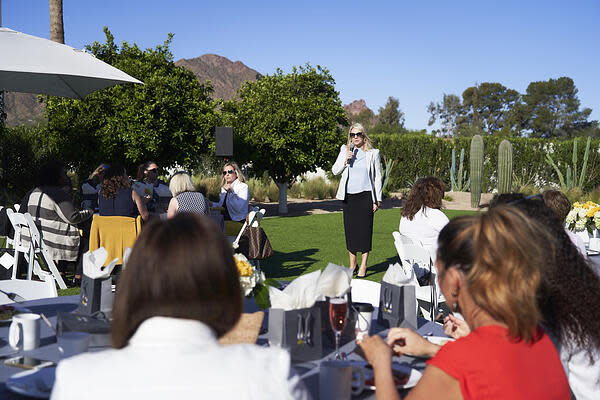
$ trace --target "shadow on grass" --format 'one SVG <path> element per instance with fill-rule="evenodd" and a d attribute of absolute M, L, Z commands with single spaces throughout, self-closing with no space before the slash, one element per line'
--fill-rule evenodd
<path fill-rule="evenodd" d="M 301 274 L 311 267 L 317 260 L 311 257 L 320 250 L 314 248 L 304 250 L 286 253 L 275 251 L 275 254 L 270 258 L 261 262 L 261 267 L 265 274 L 269 278 L 277 278 L 302 275 Z"/>
<path fill-rule="evenodd" d="M 386 260 L 372 266 L 368 268 L 366 276 L 369 277 L 369 276 L 378 274 L 384 272 L 388 269 L 390 264 L 393 264 L 400 261 L 399 260 L 398 254 L 394 256 L 386 259 Z"/>

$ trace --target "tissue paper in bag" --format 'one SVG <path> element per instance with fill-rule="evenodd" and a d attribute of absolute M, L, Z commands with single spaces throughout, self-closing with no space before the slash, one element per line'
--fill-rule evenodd
<path fill-rule="evenodd" d="M 108 266 L 104 267 L 104 263 L 108 255 L 107 251 L 102 246 L 92 252 L 86 252 L 83 256 L 83 272 L 79 304 L 77 312 L 83 315 L 90 315 L 99 311 L 109 315 L 112 311 L 114 299 L 114 295 L 112 291 L 112 280 L 110 275 L 115 266 L 119 258 L 113 259 Z"/>
<path fill-rule="evenodd" d="M 398 263 L 389 267 L 381 283 L 379 308 L 378 313 L 378 323 L 383 326 L 388 328 L 395 327 L 407 327 L 415 330 L 418 328 L 417 321 L 417 312 L 416 293 L 412 273 L 410 278 Z"/>

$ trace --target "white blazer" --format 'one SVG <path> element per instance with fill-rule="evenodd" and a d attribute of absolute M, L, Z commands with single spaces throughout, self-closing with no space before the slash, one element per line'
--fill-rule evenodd
<path fill-rule="evenodd" d="M 232 220 L 237 221 L 245 220 L 248 213 L 249 197 L 249 188 L 247 184 L 236 179 L 232 184 L 231 190 L 227 196 L 226 206 Z M 222 187 L 220 201 L 215 205 L 219 207 L 222 206 L 227 192 L 226 190 Z"/>
<path fill-rule="evenodd" d="M 86 353 L 63 360 L 58 364 L 55 383 L 51 396 L 51 400 L 116 400 L 217 399 L 221 400 L 306 399 L 309 395 L 297 375 L 290 375 L 290 355 L 282 348 L 266 348 L 253 345 L 242 345 L 220 346 L 212 329 L 200 321 L 161 317 L 154 317 L 142 322 L 125 348 Z"/>
<path fill-rule="evenodd" d="M 371 183 L 371 191 L 373 203 L 380 202 L 382 201 L 382 176 L 380 158 L 380 154 L 378 149 L 372 149 L 365 152 L 369 178 Z M 335 175 L 342 174 L 336 197 L 338 200 L 344 200 L 346 193 L 346 185 L 348 178 L 348 166 L 345 162 L 348 149 L 346 145 L 342 145 L 338 156 L 332 168 L 332 173 Z"/>

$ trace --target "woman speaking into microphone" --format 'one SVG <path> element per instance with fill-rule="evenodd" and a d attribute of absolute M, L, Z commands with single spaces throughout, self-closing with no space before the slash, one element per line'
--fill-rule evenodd
<path fill-rule="evenodd" d="M 372 148 L 370 140 L 363 126 L 358 123 L 353 123 L 349 130 L 347 145 L 342 145 L 337 159 L 332 168 L 333 175 L 342 174 L 336 197 L 338 199 L 343 200 L 343 216 L 346 242 L 346 246 L 349 252 L 350 269 L 355 272 L 357 252 L 361 252 L 361 263 L 357 276 L 362 279 L 366 274 L 368 254 L 372 246 L 373 218 L 374 212 L 380 207 L 382 195 L 381 168 L 379 150 Z"/>

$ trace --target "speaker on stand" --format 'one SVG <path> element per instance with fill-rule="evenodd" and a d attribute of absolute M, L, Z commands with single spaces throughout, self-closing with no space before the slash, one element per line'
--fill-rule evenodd
<path fill-rule="evenodd" d="M 233 127 L 215 127 L 215 155 L 219 157 L 224 157 L 225 160 L 233 156 Z"/>

